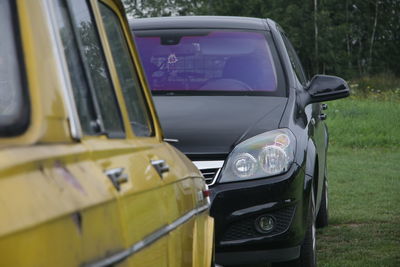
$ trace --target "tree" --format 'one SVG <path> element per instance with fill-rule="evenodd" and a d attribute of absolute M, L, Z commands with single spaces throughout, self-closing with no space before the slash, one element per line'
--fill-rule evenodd
<path fill-rule="evenodd" d="M 148 17 L 167 16 L 188 15 L 192 15 L 201 13 L 208 9 L 208 0 L 166 0 L 162 1 L 156 0 L 124 0 L 123 2 L 126 9 L 128 15 L 132 17 Z"/>
<path fill-rule="evenodd" d="M 299 55 L 307 72 L 311 75 L 317 73 L 336 74 L 347 78 L 384 72 L 391 72 L 400 76 L 400 18 L 400 0 L 309 0 L 305 1 L 291 0 L 186 0 L 167 0 L 163 1 L 151 0 L 124 0 L 127 10 L 131 17 L 171 16 L 176 15 L 222 15 L 270 18 L 279 23 L 288 35 Z"/>

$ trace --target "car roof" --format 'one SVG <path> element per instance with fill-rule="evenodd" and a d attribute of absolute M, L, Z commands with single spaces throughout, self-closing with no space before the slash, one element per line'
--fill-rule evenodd
<path fill-rule="evenodd" d="M 150 18 L 132 19 L 128 21 L 132 30 L 140 30 L 173 29 L 204 29 L 208 28 L 235 29 L 265 30 L 269 30 L 268 26 L 265 19 L 244 17 L 224 16 L 178 16 L 174 17 L 164 17 Z"/>

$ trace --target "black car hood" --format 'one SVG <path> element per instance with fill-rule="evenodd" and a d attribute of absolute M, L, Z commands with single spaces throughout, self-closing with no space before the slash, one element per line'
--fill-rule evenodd
<path fill-rule="evenodd" d="M 164 138 L 178 139 L 179 142 L 173 144 L 179 149 L 191 158 L 201 158 L 201 155 L 227 155 L 237 143 L 256 135 L 269 130 L 277 129 L 288 98 L 281 97 L 261 96 L 154 96 L 154 100 L 164 133 Z"/>

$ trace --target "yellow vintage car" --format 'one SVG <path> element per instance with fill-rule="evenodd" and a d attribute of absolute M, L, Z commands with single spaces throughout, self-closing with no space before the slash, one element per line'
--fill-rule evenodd
<path fill-rule="evenodd" d="M 186 266 L 211 266 L 213 256 L 213 221 L 208 212 L 209 206 L 208 189 L 200 173 L 185 156 L 163 141 L 162 133 L 129 30 L 122 4 L 115 0 L 0 0 L 0 266 Z"/>

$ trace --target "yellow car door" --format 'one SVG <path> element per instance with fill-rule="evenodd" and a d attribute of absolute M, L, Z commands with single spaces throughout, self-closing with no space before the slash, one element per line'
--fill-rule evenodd
<path fill-rule="evenodd" d="M 95 5 L 89 1 L 80 1 L 58 0 L 65 5 L 71 27 L 74 35 L 69 37 L 62 37 L 66 48 L 73 40 L 79 48 L 78 55 L 81 68 L 80 72 L 86 77 L 86 82 L 76 79 L 72 81 L 77 87 L 87 87 L 86 91 L 77 97 L 77 108 L 81 115 L 82 127 L 83 135 L 81 139 L 82 144 L 90 151 L 90 158 L 112 184 L 111 190 L 116 194 L 118 203 L 117 213 L 124 236 L 124 247 L 117 251 L 109 251 L 109 256 L 99 257 L 86 262 L 87 266 L 109 265 L 110 259 L 119 262 L 118 255 L 142 237 L 146 233 L 161 227 L 167 223 L 162 196 L 154 189 L 162 187 L 162 182 L 144 152 L 145 148 L 136 144 L 131 132 L 127 117 L 126 111 L 119 106 L 122 98 L 119 91 L 115 90 L 118 85 L 114 76 L 114 70 L 107 63 L 106 54 L 103 50 L 105 47 L 100 38 L 101 30 L 94 21 Z M 153 266 L 161 266 L 167 262 L 167 240 L 161 240 L 157 244 L 157 249 L 152 250 L 153 254 L 143 258 L 137 257 L 141 265 L 150 259 Z M 66 51 L 67 66 L 71 69 L 74 63 L 71 53 Z M 130 191 L 141 194 L 131 196 Z M 127 261 L 120 264 L 128 264 Z M 131 231 L 131 227 L 136 227 Z M 131 237 L 128 233 L 133 233 Z M 129 224 L 125 223 L 129 220 Z"/>
<path fill-rule="evenodd" d="M 125 107 L 127 123 L 126 129 L 127 139 L 131 146 L 130 153 L 124 155 L 124 174 L 128 179 L 117 186 L 119 193 L 118 197 L 121 209 L 124 225 L 127 250 L 118 254 L 133 266 L 174 266 L 169 264 L 168 236 L 169 214 L 176 206 L 168 206 L 168 199 L 174 197 L 167 195 L 163 178 L 172 175 L 170 168 L 181 168 L 180 164 L 170 166 L 160 153 L 165 145 L 161 140 L 160 131 L 155 125 L 153 118 L 154 111 L 149 106 L 149 102 L 140 83 L 134 62 L 129 49 L 129 44 L 122 29 L 120 8 L 111 1 L 92 1 L 92 4 L 98 8 L 98 12 L 94 12 L 98 20 L 99 28 L 103 30 L 102 35 L 105 47 L 109 48 L 108 57 L 116 88 L 121 88 L 121 105 Z M 191 198 L 189 203 L 193 203 Z"/>
<path fill-rule="evenodd" d="M 134 148 L 126 157 L 128 161 L 123 175 L 129 179 L 122 179 L 119 188 L 119 200 L 124 223 L 128 249 L 117 255 L 121 258 L 125 259 L 134 266 L 210 266 L 212 253 L 213 221 L 208 215 L 208 199 L 205 195 L 207 191 L 204 181 L 199 172 L 187 158 L 171 146 L 163 142 L 161 132 L 148 90 L 145 90 L 143 75 L 136 55 L 126 21 L 122 16 L 122 8 L 113 1 L 102 1 L 94 0 L 90 2 L 98 9 L 94 13 L 97 20 L 104 46 L 110 51 L 106 54 L 115 86 L 121 89 L 120 102 L 125 118 L 127 138 Z"/>

